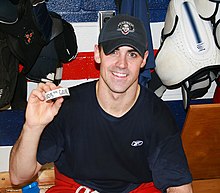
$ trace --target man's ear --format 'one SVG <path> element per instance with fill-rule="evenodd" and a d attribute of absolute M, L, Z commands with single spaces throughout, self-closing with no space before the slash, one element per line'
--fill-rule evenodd
<path fill-rule="evenodd" d="M 100 53 L 100 49 L 98 45 L 95 45 L 94 48 L 94 59 L 96 63 L 100 64 L 101 62 Z"/>
<path fill-rule="evenodd" d="M 141 68 L 143 68 L 146 64 L 146 63 L 148 56 L 149 52 L 147 50 L 144 54 L 143 63 L 142 61 Z"/>

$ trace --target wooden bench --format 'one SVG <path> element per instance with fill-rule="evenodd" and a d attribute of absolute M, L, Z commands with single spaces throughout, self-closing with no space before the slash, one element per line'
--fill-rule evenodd
<path fill-rule="evenodd" d="M 193 188 L 195 193 L 220 193 L 220 104 L 199 104 L 195 105 L 190 105 L 183 128 L 182 133 L 182 137 L 183 145 L 188 161 L 189 165 L 193 178 Z"/>
<path fill-rule="evenodd" d="M 46 192 L 47 189 L 54 185 L 54 169 L 53 164 L 47 164 L 41 169 L 37 176 L 30 181 L 30 183 L 34 181 L 37 181 L 39 185 L 40 191 L 40 193 L 42 193 Z M 21 193 L 22 191 L 22 187 L 25 185 L 14 186 L 11 184 L 9 176 L 9 172 L 0 172 L 0 193 L 9 193 L 7 192 L 14 193 Z"/>

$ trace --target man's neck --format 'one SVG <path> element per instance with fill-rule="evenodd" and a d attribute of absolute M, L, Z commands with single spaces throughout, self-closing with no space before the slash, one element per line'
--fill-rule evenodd
<path fill-rule="evenodd" d="M 108 89 L 102 89 L 104 88 L 99 85 L 99 80 L 96 85 L 96 94 L 99 105 L 101 106 L 104 111 L 111 115 L 116 117 L 120 117 L 127 113 L 133 106 L 137 100 L 138 97 L 140 92 L 140 86 L 138 85 L 129 89 L 124 93 L 115 93 Z"/>

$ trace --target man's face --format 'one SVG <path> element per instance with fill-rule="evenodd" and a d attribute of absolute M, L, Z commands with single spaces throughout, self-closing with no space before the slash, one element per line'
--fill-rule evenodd
<path fill-rule="evenodd" d="M 106 88 L 110 89 L 112 92 L 117 93 L 123 93 L 133 86 L 137 86 L 138 82 L 138 78 L 140 69 L 141 68 L 145 65 L 147 56 L 147 52 L 145 55 L 143 59 L 138 52 L 131 47 L 127 46 L 123 46 L 118 48 L 108 55 L 105 55 L 101 47 L 100 53 L 99 48 L 95 49 L 95 59 L 96 59 L 96 52 L 98 52 L 100 61 L 96 61 L 96 62 L 101 63 L 100 68 L 100 82 L 107 86 Z"/>

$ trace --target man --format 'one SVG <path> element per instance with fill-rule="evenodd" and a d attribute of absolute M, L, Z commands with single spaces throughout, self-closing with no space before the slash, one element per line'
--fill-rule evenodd
<path fill-rule="evenodd" d="M 49 193 L 82 192 L 118 193 L 165 192 L 192 193 L 191 183 L 192 179 L 182 147 L 180 133 L 170 112 L 165 104 L 149 90 L 138 84 L 138 77 L 140 68 L 144 67 L 148 56 L 146 32 L 142 23 L 136 18 L 125 15 L 117 15 L 108 21 L 104 26 L 99 35 L 99 45 L 95 45 L 94 57 L 96 62 L 100 64 L 100 75 L 99 80 L 83 84 L 70 88 L 70 98 L 59 97 L 55 100 L 45 101 L 45 93 L 57 88 L 53 83 L 40 84 L 37 89 L 33 90 L 29 98 L 26 114 L 26 119 L 20 136 L 12 150 L 10 158 L 10 174 L 12 183 L 17 184 L 23 183 L 35 176 L 44 163 L 55 162 L 56 185 L 48 191 Z"/>

